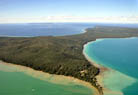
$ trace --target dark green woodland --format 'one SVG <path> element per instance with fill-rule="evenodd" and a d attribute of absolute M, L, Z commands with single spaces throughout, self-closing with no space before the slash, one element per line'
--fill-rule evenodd
<path fill-rule="evenodd" d="M 0 37 L 0 60 L 11 63 L 25 66 L 30 67 L 36 70 L 40 70 L 44 72 L 47 72 L 51 74 L 70 76 L 89 82 L 98 89 L 101 94 L 102 94 L 102 87 L 98 84 L 96 79 L 95 76 L 99 74 L 100 70 L 94 66 L 89 63 L 84 56 L 82 52 L 83 52 L 83 45 L 87 43 L 88 42 L 96 40 L 98 38 L 112 38 L 133 37 L 138 37 L 138 29 L 134 28 L 129 28 L 109 27 L 100 27 L 96 26 L 98 27 L 86 29 L 87 32 L 70 36 L 56 36 L 36 37 Z"/>

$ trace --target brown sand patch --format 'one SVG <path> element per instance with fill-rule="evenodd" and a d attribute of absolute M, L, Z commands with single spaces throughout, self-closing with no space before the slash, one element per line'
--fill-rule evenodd
<path fill-rule="evenodd" d="M 33 77 L 46 81 L 51 82 L 56 84 L 69 85 L 75 85 L 73 84 L 77 85 L 81 85 L 89 88 L 93 90 L 92 91 L 95 93 L 92 95 L 99 95 L 99 94 L 98 90 L 89 83 L 75 78 L 68 76 L 61 75 L 57 75 L 46 73 L 41 71 L 37 71 L 32 69 L 28 67 L 17 65 L 13 64 L 0 61 L 0 71 L 9 72 L 22 72 Z"/>

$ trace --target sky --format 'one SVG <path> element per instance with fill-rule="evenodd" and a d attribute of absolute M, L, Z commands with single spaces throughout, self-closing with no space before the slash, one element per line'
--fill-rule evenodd
<path fill-rule="evenodd" d="M 138 23 L 138 0 L 0 0 L 0 23 L 19 23 L 38 22 L 107 22 L 134 23 Z"/>

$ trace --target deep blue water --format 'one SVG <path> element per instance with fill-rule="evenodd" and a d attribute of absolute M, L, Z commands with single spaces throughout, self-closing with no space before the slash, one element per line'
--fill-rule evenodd
<path fill-rule="evenodd" d="M 0 36 L 60 36 L 69 35 L 78 34 L 84 31 L 84 29 L 89 28 L 93 28 L 95 26 L 111 26 L 128 27 L 134 28 L 137 27 L 138 29 L 138 24 L 115 24 L 107 23 L 109 24 L 101 23 L 31 23 L 25 24 L 25 23 L 23 24 L 0 24 Z"/>
<path fill-rule="evenodd" d="M 138 69 L 137 71 L 138 65 L 138 38 L 134 38 L 136 39 L 106 39 L 100 42 L 100 41 L 96 43 L 90 44 L 87 47 L 87 55 L 93 59 L 93 58 L 97 60 L 103 65 L 114 69 L 136 79 L 138 81 Z M 17 36 L 21 37 L 28 36 L 57 36 L 70 35 L 82 33 L 86 28 L 92 28 L 95 26 L 114 26 L 123 27 L 138 28 L 138 24 L 115 24 L 107 23 L 109 24 L 101 23 L 32 23 L 28 24 L 0 24 L 0 36 Z M 125 95 L 138 95 L 138 82 L 135 83 L 135 84 L 130 85 L 122 90 Z"/>
<path fill-rule="evenodd" d="M 95 61 L 98 64 L 100 64 L 106 67 L 111 68 L 120 72 L 136 80 L 137 82 L 134 83 L 128 86 L 122 90 L 123 89 L 121 89 L 124 94 L 125 95 L 138 95 L 138 39 L 138 38 L 112 38 L 98 39 L 97 41 L 87 44 L 84 50 L 88 57 Z M 131 80 L 128 80 L 127 78 L 124 80 L 120 80 L 122 79 L 121 76 L 115 79 L 116 81 L 117 79 L 119 83 L 120 82 L 121 85 L 121 81 L 127 81 L 126 83 L 130 82 L 131 84 Z M 115 80 L 110 80 L 113 82 Z"/>

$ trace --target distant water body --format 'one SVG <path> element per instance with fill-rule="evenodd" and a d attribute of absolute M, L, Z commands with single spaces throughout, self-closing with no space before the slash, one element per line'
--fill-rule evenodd
<path fill-rule="evenodd" d="M 23 37 L 28 37 L 32 36 L 30 37 L 39 36 L 59 36 L 70 35 L 82 33 L 86 28 L 93 28 L 95 26 L 112 26 L 125 27 L 138 28 L 138 24 L 117 24 L 107 23 L 109 24 L 105 23 L 29 23 L 25 24 L 25 23 L 23 24 L 0 24 L 0 36 L 11 36 L 16 37 L 14 36 Z"/>
<path fill-rule="evenodd" d="M 95 59 L 96 62 L 98 62 L 103 65 L 113 69 L 116 70 L 116 73 L 107 74 L 110 75 L 109 78 L 104 80 L 106 87 L 112 90 L 120 90 L 127 95 L 138 95 L 138 81 L 138 76 L 136 68 L 138 67 L 138 63 L 137 58 L 138 50 L 137 52 L 138 43 L 137 45 L 138 39 L 133 38 L 135 39 L 123 39 L 125 40 L 119 39 L 106 39 L 88 44 L 86 48 L 85 47 L 86 52 L 90 58 Z M 93 90 L 83 85 L 76 84 L 72 83 L 72 82 L 72 79 L 68 85 L 56 84 L 48 81 L 52 79 L 47 77 L 47 81 L 44 81 L 26 74 L 23 72 L 13 72 L 3 71 L 4 70 L 0 71 L 0 84 L 3 86 L 0 86 L 0 95 L 12 95 L 10 94 L 17 95 L 39 95 L 89 95 L 93 95 Z M 92 28 L 95 26 L 114 26 L 123 27 L 138 28 L 138 24 L 115 24 L 93 23 L 42 23 L 32 23 L 30 24 L 0 24 L 0 36 L 9 36 L 16 37 L 14 36 L 23 37 L 45 36 L 60 36 L 77 34 L 81 33 L 87 28 Z M 6 68 L 11 69 L 16 69 L 18 68 L 13 68 L 9 66 L 4 67 L 0 65 L 0 69 Z M 116 80 L 116 85 L 110 83 L 113 83 L 112 80 Z M 120 77 L 121 75 L 121 80 L 123 80 L 123 82 L 119 82 Z M 112 51 L 119 51 L 113 53 Z M 117 47 L 115 49 L 115 46 L 119 46 Z M 71 86 L 70 83 L 71 83 L 73 84 Z M 122 64 L 119 62 L 123 62 Z M 114 62 L 111 64 L 109 63 Z"/>
<path fill-rule="evenodd" d="M 113 38 L 97 39 L 96 41 L 88 43 L 89 44 L 85 45 L 84 51 L 87 56 L 97 64 L 99 64 L 108 68 L 112 69 L 114 71 L 108 72 L 107 71 L 106 76 L 103 80 L 105 87 L 112 91 L 121 92 L 125 95 L 138 95 L 138 38 L 133 37 L 131 38 Z M 121 95 L 119 94 L 114 94 L 117 95 Z M 110 94 L 106 94 L 104 95 L 108 95 Z M 113 93 L 112 95 L 114 95 Z"/>

